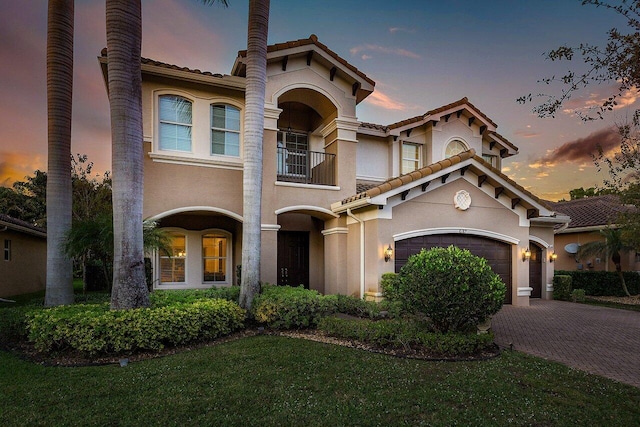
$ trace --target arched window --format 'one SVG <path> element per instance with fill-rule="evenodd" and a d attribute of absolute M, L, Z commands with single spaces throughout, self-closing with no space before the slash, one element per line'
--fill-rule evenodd
<path fill-rule="evenodd" d="M 233 106 L 222 104 L 213 104 L 210 109 L 211 123 L 211 154 L 215 155 L 240 156 L 240 110 Z"/>
<path fill-rule="evenodd" d="M 465 151 L 469 150 L 469 149 L 465 143 L 459 140 L 452 140 L 447 146 L 445 150 L 445 158 L 448 158 L 458 154 Z"/>
<path fill-rule="evenodd" d="M 158 98 L 159 110 L 159 149 L 164 150 L 182 151 L 191 152 L 192 121 L 192 104 L 188 99 L 174 95 L 163 95 Z"/>
<path fill-rule="evenodd" d="M 161 251 L 160 258 L 160 283 L 182 283 L 186 282 L 186 276 L 185 272 L 187 255 L 186 250 L 186 238 L 185 234 L 175 233 L 170 233 L 170 237 L 171 241 L 170 246 L 171 252 L 171 256 L 169 256 L 165 253 Z"/>

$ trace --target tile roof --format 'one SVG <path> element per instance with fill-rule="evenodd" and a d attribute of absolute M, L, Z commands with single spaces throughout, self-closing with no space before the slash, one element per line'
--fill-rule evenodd
<path fill-rule="evenodd" d="M 613 195 L 602 195 L 604 196 L 587 197 L 575 200 L 559 202 L 549 202 L 550 205 L 557 211 L 569 216 L 571 219 L 567 230 L 585 227 L 601 226 L 605 226 L 616 222 L 617 216 L 621 213 L 629 211 L 632 207 L 622 204 L 619 196 Z"/>
<path fill-rule="evenodd" d="M 141 63 L 160 67 L 175 70 L 183 71 L 206 76 L 217 77 L 221 78 L 225 75 L 217 73 L 213 73 L 206 71 L 201 71 L 197 69 L 191 69 L 187 67 L 181 67 L 176 65 L 153 60 L 152 59 L 141 57 Z M 107 58 L 107 48 L 103 48 L 101 51 L 101 56 Z"/>
<path fill-rule="evenodd" d="M 478 115 L 495 127 L 497 126 L 490 118 L 483 113 L 476 107 L 470 103 L 467 97 L 465 97 L 459 100 L 432 110 L 428 111 L 422 115 L 411 118 L 395 123 L 389 125 L 388 127 L 392 129 L 400 127 L 427 119 L 429 116 L 438 114 L 448 110 L 465 104 L 477 111 Z"/>
<path fill-rule="evenodd" d="M 341 201 L 342 205 L 361 199 L 374 197 L 392 190 L 435 173 L 445 168 L 458 164 L 471 158 L 485 167 L 489 169 L 495 174 L 508 183 L 519 192 L 530 198 L 540 205 L 552 211 L 552 208 L 549 203 L 539 198 L 514 181 L 480 157 L 476 155 L 475 150 L 472 149 L 430 165 L 401 176 L 389 179 L 383 183 L 367 189 Z"/>
<path fill-rule="evenodd" d="M 274 44 L 267 47 L 267 52 L 274 52 L 307 45 L 314 45 L 316 46 L 325 52 L 331 57 L 366 81 L 373 86 L 375 86 L 375 82 L 355 67 L 342 58 L 336 53 L 320 42 L 315 34 L 311 34 L 308 38 Z M 241 50 L 237 53 L 239 57 L 246 57 L 247 53 L 247 50 Z"/>
<path fill-rule="evenodd" d="M 46 229 L 41 227 L 36 226 L 30 223 L 10 216 L 5 214 L 0 213 L 0 223 L 4 223 L 4 224 L 9 226 L 13 225 L 21 228 L 25 228 L 38 233 L 46 233 Z"/>

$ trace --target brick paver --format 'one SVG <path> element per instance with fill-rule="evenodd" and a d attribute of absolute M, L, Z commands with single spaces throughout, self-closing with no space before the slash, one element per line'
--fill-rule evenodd
<path fill-rule="evenodd" d="M 515 350 L 562 363 L 574 368 L 603 376 L 640 387 L 640 312 L 616 309 L 558 301 L 534 300 L 529 307 L 521 307 L 505 305 L 499 313 L 493 317 L 492 326 L 496 342 L 501 347 L 509 348 L 511 344 Z"/>

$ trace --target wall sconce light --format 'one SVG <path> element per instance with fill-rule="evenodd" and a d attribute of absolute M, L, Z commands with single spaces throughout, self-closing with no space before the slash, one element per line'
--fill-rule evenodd
<path fill-rule="evenodd" d="M 549 259 L 550 263 L 552 263 L 556 260 L 557 260 L 558 255 L 554 252 L 553 251 L 550 255 Z"/>
<path fill-rule="evenodd" d="M 392 257 L 393 253 L 393 250 L 390 244 L 389 244 L 388 248 L 386 248 L 384 252 L 384 256 L 385 262 L 389 262 Z"/>
<path fill-rule="evenodd" d="M 524 262 L 530 259 L 531 257 L 531 252 L 529 248 L 525 248 L 527 249 L 522 252 L 522 261 Z"/>

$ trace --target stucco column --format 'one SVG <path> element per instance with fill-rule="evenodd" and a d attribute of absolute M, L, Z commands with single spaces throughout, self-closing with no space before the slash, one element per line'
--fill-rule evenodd
<path fill-rule="evenodd" d="M 277 237 L 280 226 L 276 224 L 266 224 L 262 223 L 261 240 L 261 269 L 260 279 L 262 283 L 277 284 Z"/>
<path fill-rule="evenodd" d="M 325 141 L 325 152 L 336 156 L 335 165 L 335 169 L 336 185 L 341 188 L 341 193 L 352 195 L 356 190 L 355 184 L 356 180 L 356 151 L 357 137 L 356 135 L 359 124 L 356 120 L 334 119 L 321 131 Z"/>
<path fill-rule="evenodd" d="M 341 294 L 348 295 L 347 280 L 347 266 L 348 264 L 347 259 L 348 253 L 347 249 L 348 231 L 344 218 L 339 218 L 327 222 L 322 233 L 324 237 L 324 278 L 325 282 L 324 291 L 325 294 Z"/>

